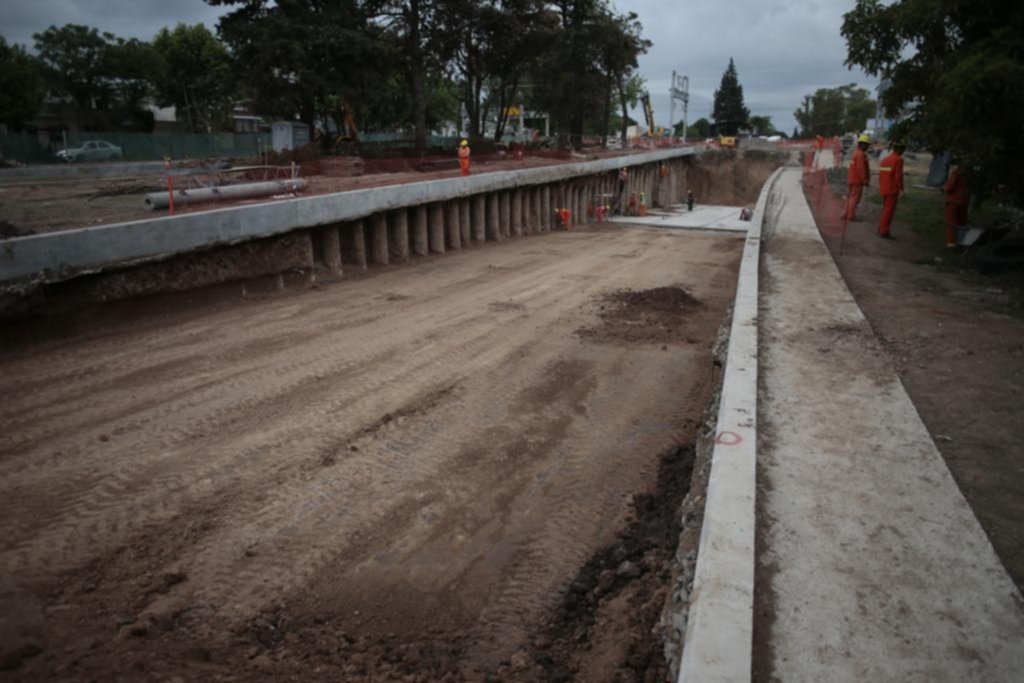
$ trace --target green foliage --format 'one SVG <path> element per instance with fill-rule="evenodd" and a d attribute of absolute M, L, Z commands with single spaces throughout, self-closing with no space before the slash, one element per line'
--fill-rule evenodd
<path fill-rule="evenodd" d="M 686 137 L 690 140 L 698 139 L 705 139 L 711 136 L 711 125 L 707 118 L 703 117 L 688 125 Z M 682 133 L 683 121 L 675 123 L 674 130 L 675 137 L 682 137 Z"/>
<path fill-rule="evenodd" d="M 52 26 L 42 33 L 34 34 L 35 43 L 49 89 L 56 94 L 68 97 L 74 101 L 80 110 L 97 109 L 111 111 L 114 115 L 109 120 L 120 126 L 125 120 L 132 121 L 130 127 L 152 129 L 153 122 L 152 114 L 143 107 L 143 100 L 150 93 L 152 77 L 156 70 L 158 61 L 151 45 L 137 39 L 126 40 L 90 27 L 69 24 L 59 28 Z"/>
<path fill-rule="evenodd" d="M 772 135 L 776 135 L 778 132 L 773 125 L 769 116 L 751 116 L 749 119 L 749 127 L 758 134 L 767 136 Z"/>
<path fill-rule="evenodd" d="M 642 27 L 635 13 L 617 14 L 602 0 L 563 0 L 549 4 L 558 22 L 552 27 L 550 37 L 542 52 L 535 57 L 531 81 L 533 87 L 532 100 L 537 108 L 545 110 L 552 116 L 554 127 L 561 132 L 561 144 L 578 146 L 586 132 L 609 132 L 613 99 L 619 108 L 620 133 L 624 135 L 629 103 L 632 97 L 629 82 L 637 66 L 637 58 L 649 49 L 651 43 L 642 37 Z"/>
<path fill-rule="evenodd" d="M 341 98 L 352 106 L 361 120 L 365 111 L 375 107 L 381 112 L 394 111 L 380 100 L 395 93 L 388 85 L 391 74 L 402 69 L 397 63 L 397 44 L 383 26 L 371 23 L 368 12 L 356 0 L 341 0 L 329 3 L 310 0 L 207 0 L 209 4 L 235 6 L 219 20 L 218 32 L 234 56 L 235 75 L 258 112 L 269 117 L 291 119 L 298 115 L 301 120 L 311 125 L 319 118 L 326 121 L 331 110 L 330 99 Z M 408 112 L 401 119 L 409 121 Z"/>
<path fill-rule="evenodd" d="M 100 33 L 97 29 L 75 24 L 68 24 L 62 27 L 51 26 L 46 30 L 33 36 L 39 57 L 45 68 L 45 74 L 53 91 L 71 98 L 82 108 L 91 108 L 93 100 L 106 98 L 110 94 L 108 50 L 116 37 L 110 33 Z"/>
<path fill-rule="evenodd" d="M 946 0 L 900 0 L 884 6 L 877 0 L 860 0 L 844 17 L 842 32 L 848 47 L 847 64 L 860 66 L 868 73 L 885 77 L 888 83 L 882 99 L 888 117 L 902 117 L 893 132 L 932 150 L 948 150 L 966 165 L 971 186 L 985 195 L 1003 188 L 1017 203 L 1024 203 L 1024 167 L 1019 163 L 1024 153 L 1021 118 L 1024 107 L 1024 5 L 993 0 L 952 1 Z"/>
<path fill-rule="evenodd" d="M 8 45 L 5 39 L 0 35 L 0 123 L 16 130 L 36 116 L 43 101 L 44 91 L 40 64 L 19 45 Z"/>
<path fill-rule="evenodd" d="M 174 105 L 179 119 L 187 122 L 191 132 L 202 130 L 209 132 L 227 127 L 229 123 L 233 98 L 236 92 L 232 70 L 231 56 L 226 47 L 202 23 L 191 26 L 179 24 L 172 30 L 163 27 L 153 39 L 153 48 L 157 57 L 157 65 L 152 72 L 158 104 L 162 106 Z"/>
<path fill-rule="evenodd" d="M 826 137 L 836 136 L 851 132 L 860 132 L 864 130 L 867 120 L 874 116 L 876 104 L 870 97 L 869 91 L 854 84 L 850 84 L 834 88 L 820 88 L 812 95 L 805 95 L 801 108 L 793 112 L 805 138 L 820 135 Z"/>
<path fill-rule="evenodd" d="M 723 135 L 735 135 L 742 129 L 747 128 L 750 112 L 744 105 L 743 90 L 738 81 L 738 76 L 734 61 L 730 58 L 729 64 L 722 77 L 719 88 L 714 92 L 713 116 L 717 133 Z"/>

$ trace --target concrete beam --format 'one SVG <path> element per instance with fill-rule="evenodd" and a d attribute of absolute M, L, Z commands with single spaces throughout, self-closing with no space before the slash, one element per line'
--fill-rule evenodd
<path fill-rule="evenodd" d="M 417 255 L 424 256 L 429 253 L 428 220 L 427 209 L 426 205 L 418 205 L 415 209 L 413 232 L 413 242 L 412 251 Z"/>
<path fill-rule="evenodd" d="M 352 237 L 352 244 L 353 260 L 358 269 L 365 271 L 367 269 L 368 261 L 365 234 L 364 220 L 357 220 L 350 223 L 350 229 Z"/>
<path fill-rule="evenodd" d="M 479 195 L 472 198 L 472 227 L 473 241 L 478 243 L 486 241 L 486 200 L 484 195 Z"/>
<path fill-rule="evenodd" d="M 486 234 L 487 240 L 497 241 L 502 239 L 499 214 L 499 200 L 498 193 L 491 193 L 486 196 L 487 210 Z"/>
<path fill-rule="evenodd" d="M 339 276 L 342 274 L 341 245 L 338 225 L 329 225 L 321 229 L 321 240 L 324 256 L 324 263 L 328 271 L 333 275 Z"/>
<path fill-rule="evenodd" d="M 529 192 L 530 196 L 534 199 L 534 212 L 535 222 L 538 232 L 547 232 L 551 227 L 547 220 L 548 216 L 544 209 L 544 187 L 534 187 Z"/>
<path fill-rule="evenodd" d="M 741 261 L 724 373 L 701 532 L 678 683 L 713 681 L 730 682 L 750 681 L 753 637 L 753 615 L 758 374 L 758 270 L 760 261 L 761 231 L 772 186 L 781 173 L 779 168 L 763 186 L 748 233 Z"/>
<path fill-rule="evenodd" d="M 520 236 L 524 234 L 524 227 L 522 221 L 522 191 L 517 189 L 513 191 L 511 195 L 510 218 L 512 234 L 516 236 Z"/>
<path fill-rule="evenodd" d="M 461 249 L 460 204 L 460 200 L 453 200 L 446 203 L 445 209 L 446 215 L 447 239 L 446 244 L 449 249 Z"/>
<path fill-rule="evenodd" d="M 498 197 L 499 205 L 499 214 L 500 232 L 503 237 L 511 237 L 511 216 L 509 192 L 504 191 L 499 193 Z"/>
<path fill-rule="evenodd" d="M 374 215 L 371 219 L 371 239 L 372 261 L 377 264 L 384 265 L 388 265 L 389 261 L 388 231 L 387 218 L 387 214 L 383 212 Z"/>
<path fill-rule="evenodd" d="M 548 232 L 553 228 L 554 222 L 554 208 L 552 202 L 552 190 L 550 184 L 545 184 L 541 190 L 539 200 L 538 209 L 540 216 L 540 226 L 543 232 Z"/>
<path fill-rule="evenodd" d="M 445 253 L 445 235 L 444 208 L 443 204 L 439 202 L 435 202 L 428 207 L 428 225 L 429 233 L 430 251 L 436 253 Z"/>
<path fill-rule="evenodd" d="M 393 260 L 399 262 L 408 262 L 410 253 L 409 240 L 408 215 L 409 210 L 404 208 L 391 212 L 390 219 L 390 254 Z"/>
<path fill-rule="evenodd" d="M 460 231 L 461 243 L 466 246 L 471 245 L 471 201 L 468 199 L 461 199 L 459 202 L 460 224 Z"/>

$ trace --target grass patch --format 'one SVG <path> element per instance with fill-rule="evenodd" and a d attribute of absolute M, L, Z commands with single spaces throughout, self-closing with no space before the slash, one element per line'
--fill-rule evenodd
<path fill-rule="evenodd" d="M 1024 271 L 1011 271 L 995 275 L 980 275 L 975 268 L 973 250 L 968 250 L 965 254 L 953 256 L 945 246 L 944 196 L 940 189 L 925 187 L 930 158 L 923 155 L 915 159 L 905 158 L 904 181 L 906 196 L 899 199 L 894 220 L 909 226 L 914 233 L 920 236 L 933 256 L 914 260 L 915 264 L 936 266 L 942 271 L 958 273 L 968 281 L 995 292 L 1004 292 L 1007 296 L 1009 308 L 1019 315 L 1024 309 Z M 979 209 L 970 209 L 969 223 L 976 226 L 992 225 L 1005 221 L 1010 213 L 992 201 L 988 201 Z M 864 201 L 880 206 L 883 202 L 876 188 L 865 193 Z M 877 180 L 878 161 L 872 161 L 872 172 Z"/>
<path fill-rule="evenodd" d="M 904 183 L 906 190 L 906 196 L 900 197 L 895 216 L 896 221 L 909 225 L 913 232 L 923 238 L 928 246 L 938 252 L 945 252 L 945 237 L 944 196 L 940 189 L 925 187 L 928 169 L 926 161 L 913 160 L 906 163 L 904 171 Z M 977 226 L 989 225 L 1007 219 L 1007 211 L 991 202 L 986 202 L 980 210 L 972 209 L 969 216 L 970 223 Z M 867 201 L 877 205 L 882 205 L 882 197 L 875 191 L 866 196 Z"/>

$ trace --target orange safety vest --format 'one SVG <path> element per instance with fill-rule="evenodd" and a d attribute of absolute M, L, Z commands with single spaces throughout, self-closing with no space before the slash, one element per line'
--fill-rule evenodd
<path fill-rule="evenodd" d="M 866 153 L 858 147 L 853 153 L 848 171 L 848 185 L 860 185 L 867 186 L 870 182 L 870 168 Z"/>
<path fill-rule="evenodd" d="M 882 196 L 887 196 L 897 194 L 903 190 L 903 160 L 900 154 L 893 152 L 881 160 L 879 170 L 879 182 L 880 192 Z"/>
<path fill-rule="evenodd" d="M 948 204 L 966 205 L 970 199 L 970 192 L 963 176 L 958 169 L 953 169 L 950 174 L 948 179 L 944 186 L 945 202 Z"/>
<path fill-rule="evenodd" d="M 468 159 L 470 156 L 470 149 L 467 145 L 459 148 L 458 153 L 458 157 L 461 159 Z"/>

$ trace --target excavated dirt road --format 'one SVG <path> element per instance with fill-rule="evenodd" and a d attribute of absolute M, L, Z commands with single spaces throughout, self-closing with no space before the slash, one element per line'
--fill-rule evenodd
<path fill-rule="evenodd" d="M 175 313 L 161 319 L 118 325 L 0 358 L 0 664 L 0 677 L 29 680 L 454 680 L 564 678 L 593 664 L 545 660 L 546 635 L 575 576 L 634 519 L 634 495 L 648 502 L 659 475 L 660 455 L 692 440 L 716 378 L 710 348 L 733 295 L 742 238 L 677 231 L 608 229 L 537 236 L 488 245 L 296 294 Z M 623 663 L 612 660 L 597 668 L 611 678 Z M 626 578 L 646 570 L 625 563 Z"/>

